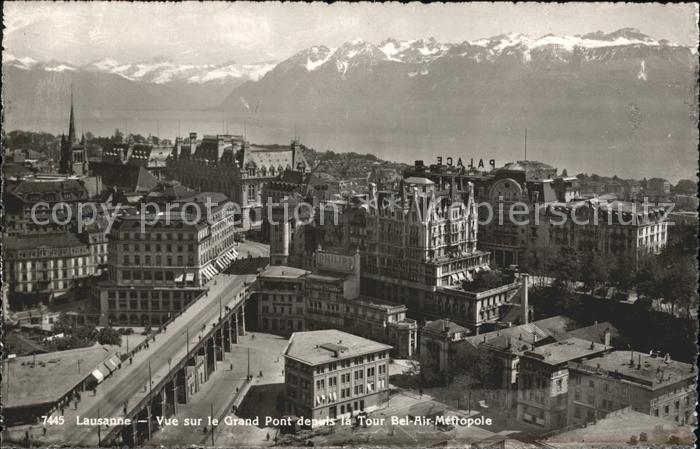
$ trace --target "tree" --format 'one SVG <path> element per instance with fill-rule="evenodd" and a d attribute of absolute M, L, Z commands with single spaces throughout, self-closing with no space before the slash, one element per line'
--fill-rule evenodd
<path fill-rule="evenodd" d="M 97 333 L 96 338 L 99 344 L 112 345 L 121 346 L 121 336 L 118 331 L 111 327 L 106 327 L 101 329 Z"/>
<path fill-rule="evenodd" d="M 600 255 L 597 251 L 589 251 L 583 255 L 581 263 L 581 280 L 588 289 L 595 291 L 601 284 L 605 284 L 610 279 L 610 268 L 608 260 Z"/>
<path fill-rule="evenodd" d="M 72 331 L 74 323 L 72 318 L 68 316 L 65 312 L 62 312 L 54 323 L 53 330 L 55 333 L 59 333 L 70 334 Z"/>
<path fill-rule="evenodd" d="M 680 179 L 677 185 L 672 188 L 674 193 L 682 194 L 695 195 L 697 192 L 697 185 L 694 181 L 686 179 Z"/>
<path fill-rule="evenodd" d="M 525 250 L 521 256 L 518 261 L 518 268 L 520 272 L 533 274 L 539 272 L 540 264 L 539 259 L 534 251 L 530 250 Z"/>
<path fill-rule="evenodd" d="M 571 249 L 562 247 L 559 252 L 550 262 L 549 270 L 551 275 L 555 280 L 554 285 L 558 287 L 563 287 L 567 290 L 571 290 L 573 285 L 580 279 L 580 263 L 578 254 Z"/>
<path fill-rule="evenodd" d="M 124 134 L 117 128 L 114 133 L 113 138 L 112 136 L 112 141 L 118 142 L 123 141 L 124 137 Z"/>
<path fill-rule="evenodd" d="M 613 262 L 609 278 L 612 285 L 621 290 L 627 290 L 634 284 L 636 272 L 633 266 L 624 256 L 620 256 L 617 260 Z"/>

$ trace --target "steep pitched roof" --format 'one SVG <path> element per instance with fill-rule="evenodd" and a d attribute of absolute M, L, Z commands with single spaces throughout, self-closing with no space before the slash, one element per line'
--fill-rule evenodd
<path fill-rule="evenodd" d="M 116 163 L 104 162 L 91 163 L 91 169 L 93 173 L 101 177 L 104 185 L 110 187 L 114 187 L 123 190 L 133 192 L 145 192 L 150 190 L 158 184 L 158 180 L 142 166 L 126 164 L 126 165 Z"/>

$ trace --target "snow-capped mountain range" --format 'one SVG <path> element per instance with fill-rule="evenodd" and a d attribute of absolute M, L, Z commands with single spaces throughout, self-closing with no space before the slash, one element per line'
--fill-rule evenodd
<path fill-rule="evenodd" d="M 445 57 L 465 57 L 478 61 L 494 61 L 505 55 L 520 54 L 524 62 L 531 61 L 532 53 L 546 51 L 557 53 L 564 59 L 567 53 L 582 52 L 585 58 L 602 57 L 609 53 L 599 49 L 611 50 L 622 47 L 679 47 L 664 40 L 658 41 L 634 29 L 628 28 L 607 34 L 600 32 L 571 36 L 546 35 L 535 39 L 523 34 L 509 33 L 488 38 L 458 43 L 441 43 L 432 38 L 400 41 L 395 39 L 387 39 L 377 45 L 358 39 L 335 48 L 319 45 L 303 50 L 279 64 L 285 65 L 300 64 L 308 71 L 314 71 L 328 65 L 345 75 L 352 67 L 386 61 L 413 64 L 426 64 Z M 139 63 L 123 63 L 110 58 L 106 58 L 83 66 L 76 66 L 63 62 L 40 62 L 28 57 L 19 57 L 6 53 L 3 58 L 3 65 L 24 70 L 43 70 L 49 72 L 71 72 L 84 71 L 118 75 L 128 80 L 162 84 L 176 81 L 199 84 L 210 82 L 224 83 L 231 80 L 258 80 L 278 65 L 274 62 L 247 64 L 228 62 L 220 64 L 180 64 L 167 60 L 157 60 Z"/>
<path fill-rule="evenodd" d="M 231 80 L 257 80 L 270 70 L 275 67 L 276 63 L 242 64 L 227 62 L 219 65 L 207 64 L 196 65 L 190 64 L 179 64 L 166 60 L 158 60 L 141 63 L 122 63 L 111 58 L 107 58 L 82 66 L 75 66 L 70 64 L 52 61 L 48 62 L 40 62 L 28 57 L 20 58 L 10 54 L 5 54 L 3 58 L 3 64 L 23 70 L 43 70 L 49 72 L 74 72 L 83 71 L 117 75 L 131 81 L 137 81 L 161 84 L 178 81 L 199 84 L 210 82 L 224 83 Z"/>
<path fill-rule="evenodd" d="M 422 92 L 419 80 L 425 80 L 433 91 L 461 91 L 467 86 L 477 84 L 502 83 L 519 79 L 545 79 L 557 75 L 563 79 L 618 80 L 626 82 L 664 82 L 683 85 L 687 80 L 679 81 L 696 59 L 696 50 L 652 38 L 631 27 L 609 33 L 598 32 L 572 36 L 547 35 L 534 38 L 523 34 L 511 33 L 461 43 L 440 43 L 433 38 L 409 40 L 387 39 L 377 44 L 357 39 L 334 48 L 318 45 L 305 49 L 278 63 L 243 64 L 232 62 L 217 64 L 181 64 L 161 59 L 136 63 L 127 63 L 107 58 L 81 66 L 55 61 L 43 62 L 7 53 L 3 53 L 3 68 L 6 84 L 16 89 L 6 91 L 6 107 L 29 111 L 38 104 L 45 106 L 47 98 L 62 98 L 60 90 L 77 83 L 82 84 L 81 93 L 87 107 L 94 109 L 118 108 L 176 109 L 231 108 L 252 102 L 262 102 L 268 109 L 291 108 L 312 104 L 315 109 L 338 102 L 345 95 L 352 95 L 352 103 L 361 103 L 363 96 L 356 96 L 357 92 L 377 92 L 376 101 L 389 90 Z M 38 92 L 43 92 L 44 98 L 33 101 Z"/>
<path fill-rule="evenodd" d="M 581 53 L 586 60 L 610 57 L 611 53 L 620 48 L 645 48 L 680 47 L 664 40 L 658 41 L 634 29 L 628 28 L 607 34 L 599 32 L 582 35 L 564 36 L 547 35 L 534 39 L 524 34 L 510 33 L 483 39 L 458 43 L 441 43 L 432 38 L 400 41 L 395 39 L 387 39 L 377 45 L 358 39 L 348 42 L 337 48 L 330 48 L 322 45 L 309 48 L 298 53 L 282 64 L 303 66 L 307 71 L 314 71 L 327 66 L 334 67 L 340 74 L 345 74 L 354 66 L 373 65 L 384 61 L 411 64 L 428 64 L 442 58 L 466 57 L 477 62 L 493 62 L 504 56 L 519 55 L 525 63 L 530 62 L 534 53 L 547 53 L 556 54 L 565 62 L 573 53 Z"/>

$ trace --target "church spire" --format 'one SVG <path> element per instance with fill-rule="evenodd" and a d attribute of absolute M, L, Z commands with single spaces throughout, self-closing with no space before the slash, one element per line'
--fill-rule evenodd
<path fill-rule="evenodd" d="M 76 143 L 76 138 L 77 140 L 75 129 L 74 115 L 73 96 L 73 87 L 71 83 L 71 103 L 70 112 L 69 133 L 68 138 L 69 142 L 74 143 Z"/>

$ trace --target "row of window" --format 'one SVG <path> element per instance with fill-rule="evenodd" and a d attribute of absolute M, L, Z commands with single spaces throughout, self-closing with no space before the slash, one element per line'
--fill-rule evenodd
<path fill-rule="evenodd" d="M 165 266 L 184 266 L 184 259 L 182 255 L 178 255 L 174 260 L 172 256 L 166 256 L 164 260 L 159 254 L 153 258 L 149 255 L 146 255 L 143 260 L 145 266 L 151 266 L 152 264 L 156 266 L 163 266 L 163 261 L 165 261 Z M 124 266 L 132 265 L 132 260 L 134 265 L 139 266 L 143 263 L 140 255 L 128 256 L 130 255 L 123 255 L 122 262 Z M 193 255 L 188 255 L 187 261 L 187 265 L 190 266 L 195 264 L 195 259 Z M 203 258 L 200 258 L 200 263 L 203 263 Z"/>
<path fill-rule="evenodd" d="M 121 300 L 129 298 L 130 299 L 161 299 L 182 299 L 189 300 L 193 298 L 198 292 L 174 290 L 172 291 L 166 290 L 143 290 L 139 291 L 133 290 L 125 291 L 127 290 L 108 290 L 107 295 L 108 299 L 116 299 L 117 297 Z"/>
<path fill-rule="evenodd" d="M 132 311 L 145 310 L 152 310 L 156 311 L 165 310 L 171 310 L 176 311 L 181 309 L 183 303 L 179 300 L 172 300 L 172 301 L 165 299 L 159 300 L 155 299 L 150 301 L 144 300 L 139 301 L 135 300 L 131 300 L 127 303 L 126 301 L 108 300 L 108 310 L 128 310 Z"/>
<path fill-rule="evenodd" d="M 154 240 L 158 241 L 162 240 L 166 241 L 171 240 L 177 240 L 181 241 L 186 240 L 194 240 L 194 233 L 148 233 L 143 233 L 137 232 L 131 233 L 127 232 L 123 232 L 119 234 L 119 240 Z"/>

